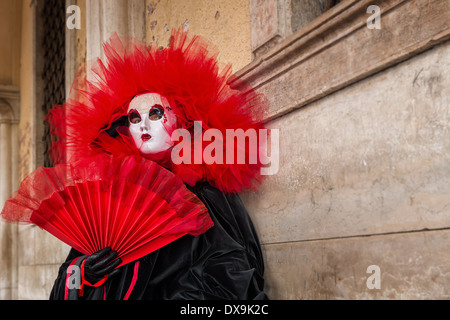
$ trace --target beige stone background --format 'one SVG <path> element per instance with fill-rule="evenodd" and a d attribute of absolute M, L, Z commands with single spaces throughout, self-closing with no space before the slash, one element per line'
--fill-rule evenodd
<path fill-rule="evenodd" d="M 66 5 L 75 4 L 81 9 L 81 29 L 66 31 L 66 88 L 68 92 L 75 73 L 96 57 L 102 57 L 101 43 L 113 32 L 166 46 L 171 28 L 181 28 L 208 38 L 220 53 L 218 58 L 222 64 L 231 63 L 235 73 L 266 95 L 270 103 L 269 127 L 280 130 L 279 171 L 266 179 L 258 192 L 241 194 L 259 234 L 266 264 L 266 290 L 271 299 L 448 299 L 450 295 L 450 114 L 450 5 L 448 1 L 402 0 L 368 1 L 345 0 L 325 11 L 328 1 L 283 0 L 67 0 Z M 36 62 L 37 34 L 36 3 L 43 0 L 0 0 L 0 196 L 0 207 L 27 174 L 42 164 L 41 135 L 42 125 L 37 105 L 39 81 Z M 47 299 L 60 265 L 68 253 L 68 247 L 37 227 L 10 225 L 0 221 L 0 299 Z M 381 29 L 369 29 L 367 8 L 373 3 L 381 9 Z M 372 265 L 380 267 L 380 289 L 369 289 L 367 268 Z"/>

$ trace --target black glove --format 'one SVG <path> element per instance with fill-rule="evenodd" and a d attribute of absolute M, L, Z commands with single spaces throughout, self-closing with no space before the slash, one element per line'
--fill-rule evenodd
<path fill-rule="evenodd" d="M 107 274 L 109 279 L 114 276 L 120 272 L 120 269 L 115 269 L 121 262 L 120 258 L 116 259 L 118 255 L 116 251 L 111 251 L 111 247 L 107 247 L 102 249 L 87 257 L 84 262 L 84 279 L 92 285 L 93 285 L 102 280 Z"/>

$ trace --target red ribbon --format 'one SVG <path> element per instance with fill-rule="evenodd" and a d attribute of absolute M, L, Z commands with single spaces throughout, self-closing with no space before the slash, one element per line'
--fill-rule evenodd
<path fill-rule="evenodd" d="M 105 275 L 103 279 L 94 284 L 89 283 L 85 278 L 84 275 L 84 271 L 85 261 L 84 259 L 81 265 L 81 280 L 82 278 L 81 284 L 79 290 L 79 296 L 83 296 L 84 292 L 84 286 L 85 284 L 89 286 L 96 287 L 98 287 L 104 284 L 108 277 L 108 275 Z"/>

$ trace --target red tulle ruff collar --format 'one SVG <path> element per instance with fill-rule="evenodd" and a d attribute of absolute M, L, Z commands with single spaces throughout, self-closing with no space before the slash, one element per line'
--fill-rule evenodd
<path fill-rule="evenodd" d="M 159 159 L 154 159 L 180 177 L 186 184 L 193 185 L 200 181 L 206 181 L 224 192 L 233 193 L 248 189 L 255 189 L 261 181 L 259 153 L 262 146 L 259 134 L 257 144 L 250 147 L 250 143 L 231 145 L 229 141 L 225 141 L 228 129 L 258 132 L 265 127 L 262 120 L 266 110 L 265 99 L 240 81 L 240 90 L 231 88 L 228 81 L 232 79 L 230 65 L 220 71 L 216 54 L 212 52 L 211 47 L 205 40 L 198 36 L 190 37 L 183 30 L 172 31 L 171 43 L 165 50 L 130 39 L 124 40 L 114 34 L 104 46 L 105 61 L 97 60 L 92 68 L 87 73 L 80 73 L 74 81 L 70 96 L 64 104 L 53 108 L 47 118 L 54 138 L 52 149 L 54 163 L 75 163 L 79 160 L 101 153 L 118 154 L 140 154 L 130 137 L 126 125 L 117 126 L 115 136 L 107 132 L 126 114 L 129 102 L 135 95 L 146 92 L 155 92 L 167 97 L 178 118 L 178 127 L 188 130 L 191 134 L 192 163 L 174 164 L 168 155 Z M 201 123 L 203 133 L 210 129 L 217 129 L 224 138 L 216 146 L 222 146 L 222 150 L 215 149 L 214 155 L 223 154 L 223 162 L 205 163 L 204 158 L 201 163 L 195 164 L 194 155 L 200 149 L 202 153 L 212 141 L 203 141 L 201 146 L 194 143 L 194 122 Z M 226 151 L 232 149 L 236 151 L 230 161 L 225 161 Z M 245 154 L 245 163 L 239 162 L 237 149 Z M 248 161 L 256 152 L 256 161 Z"/>

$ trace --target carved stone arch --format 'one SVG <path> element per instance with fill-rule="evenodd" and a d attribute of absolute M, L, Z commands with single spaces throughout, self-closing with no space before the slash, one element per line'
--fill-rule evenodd
<path fill-rule="evenodd" d="M 13 119 L 14 118 L 12 109 L 5 99 L 0 98 L 0 122 L 6 122 L 10 123 Z"/>
<path fill-rule="evenodd" d="M 0 123 L 17 123 L 17 121 L 13 108 L 10 103 L 6 100 L 2 98 L 0 98 Z"/>
<path fill-rule="evenodd" d="M 18 87 L 12 86 L 8 86 L 0 85 L 0 121 L 9 121 L 9 123 L 18 123 L 20 114 L 19 91 Z"/>

